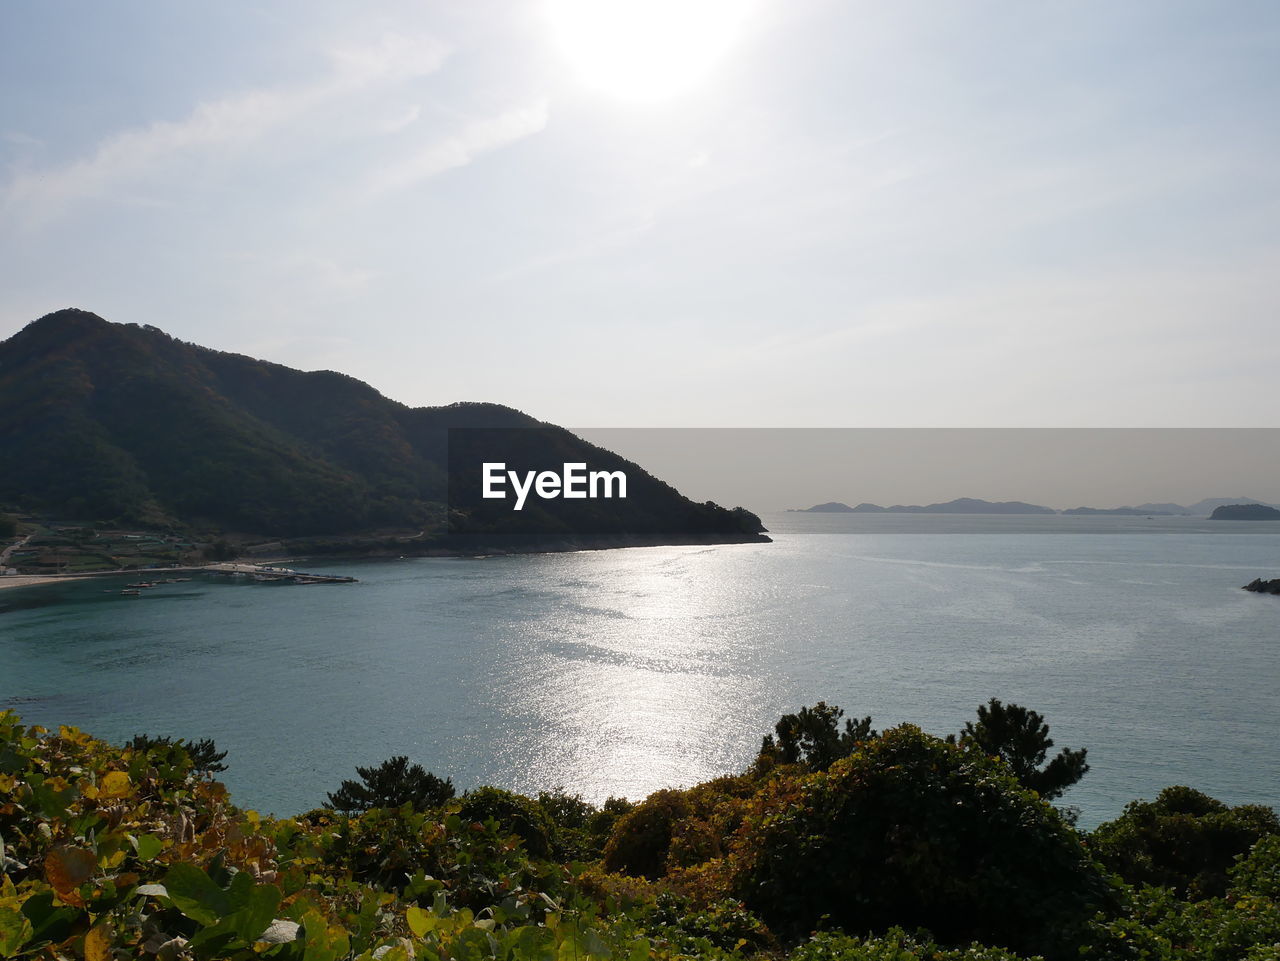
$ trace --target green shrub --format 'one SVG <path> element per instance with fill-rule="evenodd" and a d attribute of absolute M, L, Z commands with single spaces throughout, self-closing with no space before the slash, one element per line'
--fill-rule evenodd
<path fill-rule="evenodd" d="M 1224 895 L 1228 884 L 1228 872 L 1236 858 L 1248 852 L 1262 837 L 1280 834 L 1280 824 L 1273 809 L 1255 804 L 1231 807 L 1185 785 L 1163 789 L 1154 802 L 1132 801 L 1118 819 L 1099 826 L 1088 839 L 1096 858 L 1131 884 L 1168 886 L 1180 897 L 1193 900 Z"/>
<path fill-rule="evenodd" d="M 1002 764 L 904 725 L 868 742 L 826 772 L 775 781 L 754 800 L 730 856 L 729 890 L 779 932 L 799 933 L 827 923 L 850 932 L 884 931 L 894 926 L 927 927 L 941 942 L 956 945 L 973 941 L 1064 957 L 1083 939 L 1088 918 L 1115 898 L 1113 889 L 1059 813 L 1033 793 L 1021 787 Z"/>
<path fill-rule="evenodd" d="M 1231 889 L 1234 893 L 1258 896 L 1280 902 L 1280 835 L 1270 834 L 1257 842 L 1248 854 L 1238 861 L 1230 871 Z"/>
<path fill-rule="evenodd" d="M 725 842 L 741 821 L 746 799 L 756 791 L 756 782 L 747 776 L 717 778 L 686 790 L 667 789 L 655 792 L 617 820 L 604 847 L 605 869 L 656 880 L 674 868 L 686 868 L 723 856 Z"/>
<path fill-rule="evenodd" d="M 604 847 L 603 857 L 605 869 L 655 880 L 666 874 L 667 859 L 675 826 L 689 815 L 689 804 L 684 791 L 673 789 L 663 789 L 655 792 L 617 820 Z"/>
<path fill-rule="evenodd" d="M 838 933 L 820 933 L 794 950 L 787 961 L 924 961 L 1019 961 L 1020 956 L 999 948 L 988 947 L 975 943 L 967 947 L 950 949 L 940 946 L 924 931 L 911 936 L 897 927 L 878 937 L 860 938 Z"/>
<path fill-rule="evenodd" d="M 530 856 L 544 858 L 551 854 L 555 825 L 542 807 L 532 799 L 496 787 L 482 787 L 463 796 L 458 812 L 459 817 L 464 821 L 482 823 L 493 818 L 507 833 L 519 836 Z"/>

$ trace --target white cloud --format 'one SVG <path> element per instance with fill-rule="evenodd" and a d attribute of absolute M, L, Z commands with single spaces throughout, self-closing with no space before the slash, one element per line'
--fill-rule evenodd
<path fill-rule="evenodd" d="M 545 99 L 472 123 L 456 134 L 426 146 L 407 159 L 383 168 L 366 183 L 365 195 L 376 195 L 405 188 L 449 170 L 468 165 L 479 156 L 538 133 L 546 127 L 549 117 L 549 105 Z"/>
<path fill-rule="evenodd" d="M 87 157 L 57 167 L 20 171 L 0 191 L 0 208 L 9 218 L 32 225 L 56 218 L 77 201 L 97 197 L 128 197 L 127 186 L 150 176 L 177 159 L 211 149 L 241 146 L 259 141 L 296 120 L 321 114 L 339 98 L 379 85 L 402 82 L 438 70 L 446 58 L 446 48 L 434 39 L 387 34 L 374 44 L 329 50 L 329 56 L 334 66 L 330 74 L 309 84 L 257 89 L 200 104 L 181 120 L 161 121 L 119 132 L 99 142 Z"/>

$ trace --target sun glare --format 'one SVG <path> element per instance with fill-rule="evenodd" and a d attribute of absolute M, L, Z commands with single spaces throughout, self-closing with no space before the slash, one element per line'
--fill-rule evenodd
<path fill-rule="evenodd" d="M 692 89 L 709 74 L 731 46 L 749 4 L 744 0 L 550 0 L 549 11 L 554 34 L 563 52 L 582 82 L 601 92 L 621 99 L 650 102 L 667 99 Z"/>

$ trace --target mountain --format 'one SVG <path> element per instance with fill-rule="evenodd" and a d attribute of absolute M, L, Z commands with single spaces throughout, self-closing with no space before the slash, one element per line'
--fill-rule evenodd
<path fill-rule="evenodd" d="M 1065 515 L 1104 515 L 1127 516 L 1153 516 L 1158 515 L 1165 516 L 1176 512 L 1165 510 L 1145 509 L 1137 507 L 1097 508 L 1084 506 L 1061 511 Z M 1176 513 L 1185 513 L 1184 509 L 1179 508 Z"/>
<path fill-rule="evenodd" d="M 868 503 L 862 503 L 854 508 L 846 508 L 849 512 L 868 513 L 944 513 L 977 514 L 1053 514 L 1057 512 L 1050 508 L 1018 501 L 1006 502 L 993 502 L 972 498 L 959 498 L 948 502 L 925 505 L 895 505 L 887 508 Z"/>
<path fill-rule="evenodd" d="M 414 530 L 434 523 L 441 539 L 447 514 L 452 534 L 556 536 L 579 547 L 591 542 L 765 541 L 759 519 L 748 512 L 692 502 L 631 462 L 511 408 L 479 402 L 416 409 L 394 402 L 359 380 L 331 371 L 306 372 L 177 340 L 154 327 L 111 323 L 85 310 L 61 310 L 32 323 L 0 345 L 0 460 L 9 467 L 0 474 L 0 503 L 77 520 L 117 520 L 152 526 L 185 525 L 258 535 L 292 537 Z M 626 500 L 538 502 L 516 515 L 508 501 L 485 500 L 448 470 L 452 442 L 460 461 L 480 456 L 538 470 L 572 461 L 590 463 L 592 470 L 625 470 L 629 484 Z"/>
<path fill-rule="evenodd" d="M 847 513 L 856 511 L 855 509 L 846 504 L 839 502 L 826 502 L 828 503 L 819 504 L 806 509 L 797 509 L 792 512 L 834 513 Z"/>

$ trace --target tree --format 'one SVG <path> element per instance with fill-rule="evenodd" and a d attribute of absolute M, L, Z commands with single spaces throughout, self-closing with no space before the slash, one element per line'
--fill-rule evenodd
<path fill-rule="evenodd" d="M 450 779 L 441 779 L 416 764 L 410 766 L 406 756 L 395 756 L 375 767 L 355 769 L 363 783 L 344 779 L 338 791 L 328 794 L 325 807 L 348 813 L 358 813 L 375 808 L 397 808 L 410 802 L 417 811 L 441 805 L 454 797 L 455 790 Z"/>
<path fill-rule="evenodd" d="M 1246 854 L 1262 838 L 1280 836 L 1280 823 L 1274 810 L 1262 805 L 1241 805 L 1232 807 L 1187 786 L 1174 786 L 1163 789 L 1154 802 L 1136 801 L 1129 803 L 1120 817 L 1097 827 L 1088 841 L 1098 860 L 1132 885 L 1148 884 L 1171 888 L 1177 897 L 1192 900 L 1223 896 L 1227 890 L 1229 873 L 1237 858 Z"/>
<path fill-rule="evenodd" d="M 903 724 L 867 742 L 820 774 L 785 774 L 769 782 L 754 799 L 723 866 L 730 876 L 728 894 L 741 900 L 780 934 L 805 934 L 820 925 L 857 933 L 926 928 L 941 942 L 956 945 L 974 941 L 1052 957 L 1073 957 L 1095 912 L 1111 904 L 1111 887 L 1072 829 L 1044 799 L 1023 788 L 1001 763 Z"/>
<path fill-rule="evenodd" d="M 1086 759 L 1087 749 L 1062 749 L 1044 768 L 1040 767 L 1054 743 L 1049 736 L 1049 727 L 1040 714 L 1015 704 L 1003 705 L 999 699 L 993 697 L 987 705 L 978 706 L 978 723 L 967 722 L 959 740 L 961 746 L 1004 761 L 1021 784 L 1035 791 L 1048 801 L 1058 797 L 1069 787 L 1078 782 L 1089 769 Z"/>
<path fill-rule="evenodd" d="M 760 750 L 760 759 L 787 764 L 801 764 L 812 771 L 825 770 L 835 761 L 852 753 L 858 743 L 875 737 L 876 733 L 871 727 L 871 717 L 867 716 L 855 722 L 846 718 L 842 732 L 838 722 L 845 713 L 842 709 L 819 701 L 813 708 L 802 707 L 798 713 L 784 715 L 775 726 L 775 735 L 765 735 Z"/>
<path fill-rule="evenodd" d="M 165 747 L 176 746 L 185 751 L 193 763 L 193 770 L 199 773 L 219 773 L 228 769 L 222 762 L 227 756 L 227 751 L 218 752 L 215 743 L 211 738 L 188 742 L 180 739 L 175 742 L 171 737 L 158 737 L 142 734 L 134 734 L 129 746 L 136 751 L 146 751 L 156 747 Z"/>

